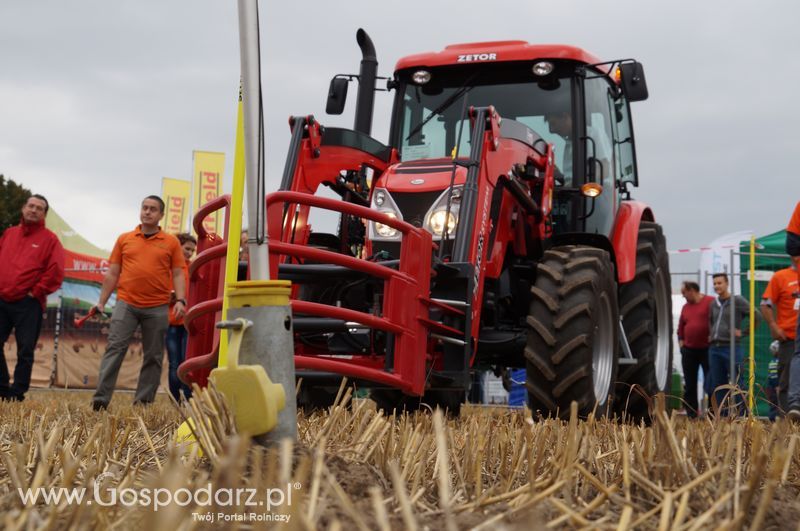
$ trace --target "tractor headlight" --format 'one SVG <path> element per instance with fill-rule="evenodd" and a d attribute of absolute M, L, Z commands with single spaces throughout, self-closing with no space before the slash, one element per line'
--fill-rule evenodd
<path fill-rule="evenodd" d="M 420 70 L 412 73 L 412 80 L 417 84 L 422 85 L 426 84 L 430 81 L 432 76 L 430 72 L 425 70 Z"/>
<path fill-rule="evenodd" d="M 376 188 L 372 196 L 371 208 L 392 218 L 402 220 L 403 218 L 396 204 L 387 190 L 380 188 Z M 370 239 L 377 241 L 392 241 L 401 239 L 401 233 L 392 227 L 378 222 L 369 221 Z"/>
<path fill-rule="evenodd" d="M 445 218 L 447 218 L 447 231 L 449 235 L 452 235 L 456 224 L 456 219 L 451 210 L 449 213 L 445 210 L 436 210 L 431 216 L 429 222 L 430 229 L 435 236 L 442 236 L 445 226 Z"/>
<path fill-rule="evenodd" d="M 396 237 L 399 232 L 395 229 L 387 225 L 382 224 L 378 222 L 374 222 L 375 227 L 375 231 L 378 236 L 385 238 L 392 238 Z M 393 212 L 385 212 L 386 215 L 394 219 L 398 218 Z"/>
<path fill-rule="evenodd" d="M 463 186 L 455 186 L 452 190 L 452 195 L 450 195 L 450 189 L 445 189 L 425 216 L 425 227 L 433 236 L 433 240 L 441 240 L 446 229 L 449 238 L 454 235 L 457 225 Z M 450 206 L 448 214 L 448 196 L 450 196 Z"/>
<path fill-rule="evenodd" d="M 548 61 L 539 61 L 533 65 L 532 70 L 533 74 L 537 76 L 547 76 L 553 71 L 554 67 L 553 63 Z"/>

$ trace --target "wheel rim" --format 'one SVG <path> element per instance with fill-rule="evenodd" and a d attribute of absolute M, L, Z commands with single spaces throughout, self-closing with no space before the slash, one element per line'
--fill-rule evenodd
<path fill-rule="evenodd" d="M 669 322 L 669 302 L 667 298 L 667 288 L 661 268 L 656 274 L 655 313 L 656 334 L 655 347 L 655 370 L 657 386 L 659 390 L 665 391 L 669 374 L 669 346 L 670 337 Z"/>
<path fill-rule="evenodd" d="M 600 297 L 599 319 L 596 323 L 593 334 L 592 369 L 594 395 L 599 405 L 603 405 L 608 399 L 615 355 L 613 330 L 614 325 L 610 301 L 607 294 L 603 293 Z"/>

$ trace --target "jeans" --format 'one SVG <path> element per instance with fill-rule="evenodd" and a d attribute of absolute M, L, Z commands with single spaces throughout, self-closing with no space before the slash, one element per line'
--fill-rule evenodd
<path fill-rule="evenodd" d="M 682 365 L 684 376 L 684 400 L 686 404 L 686 413 L 689 418 L 696 418 L 699 412 L 697 387 L 698 377 L 698 370 L 702 366 L 704 381 L 704 389 L 708 387 L 709 375 L 708 348 L 699 348 L 681 347 L 681 353 Z"/>
<path fill-rule="evenodd" d="M 730 361 L 730 345 L 713 345 L 709 347 L 709 361 L 713 394 L 720 409 L 722 416 L 727 416 L 729 412 L 727 407 L 723 408 L 722 405 L 725 398 L 732 391 L 725 389 L 718 389 L 718 387 L 729 383 Z M 742 370 L 743 354 L 741 345 L 737 344 L 735 348 L 736 385 L 741 389 L 746 389 Z M 735 408 L 744 407 L 742 396 L 737 394 L 734 400 Z"/>
<path fill-rule="evenodd" d="M 185 399 L 191 398 L 191 388 L 179 380 L 177 373 L 178 366 L 184 361 L 186 352 L 188 333 L 184 326 L 171 326 L 167 329 L 166 344 L 168 354 L 169 370 L 168 376 L 170 392 L 177 402 L 180 402 L 180 392 L 182 389 Z"/>
<path fill-rule="evenodd" d="M 795 409 L 800 410 L 800 318 L 799 316 L 797 328 L 798 332 L 796 336 L 794 351 L 789 369 L 788 407 L 790 409 Z"/>
<path fill-rule="evenodd" d="M 31 296 L 27 296 L 21 300 L 13 302 L 7 302 L 0 300 L 0 397 L 22 400 L 29 387 L 34 359 L 35 348 L 41 331 L 43 312 L 40 302 Z M 3 351 L 4 345 L 10 334 L 13 328 L 17 345 L 17 361 L 14 371 L 13 384 L 9 386 L 10 375 Z"/>
<path fill-rule="evenodd" d="M 136 391 L 133 403 L 150 403 L 154 401 L 161 377 L 165 333 L 168 326 L 168 304 L 147 308 L 141 308 L 130 305 L 118 299 L 111 317 L 107 349 L 101 361 L 97 388 L 93 398 L 94 403 L 107 406 L 111 399 L 121 366 L 136 328 L 141 324 L 142 336 L 143 360 Z"/>

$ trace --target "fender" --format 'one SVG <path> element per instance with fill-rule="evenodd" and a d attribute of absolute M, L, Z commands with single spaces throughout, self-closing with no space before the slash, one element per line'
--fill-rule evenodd
<path fill-rule="evenodd" d="M 633 280 L 636 272 L 636 257 L 638 241 L 638 234 L 641 221 L 655 221 L 652 211 L 646 204 L 636 201 L 625 201 L 620 204 L 615 221 L 612 233 L 612 244 L 614 248 L 617 263 L 618 283 L 623 284 Z"/>

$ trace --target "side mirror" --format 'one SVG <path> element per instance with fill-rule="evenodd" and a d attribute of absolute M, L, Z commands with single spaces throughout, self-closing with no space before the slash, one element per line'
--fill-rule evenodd
<path fill-rule="evenodd" d="M 344 109 L 346 100 L 349 82 L 348 78 L 334 77 L 331 81 L 329 88 L 328 97 L 326 107 L 326 113 L 332 115 L 341 115 Z"/>
<path fill-rule="evenodd" d="M 642 64 L 638 62 L 633 62 L 629 63 L 621 63 L 620 68 L 622 90 L 628 101 L 642 101 L 648 99 L 648 92 Z"/>

